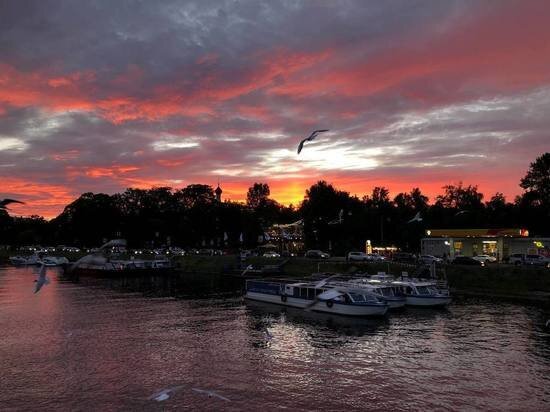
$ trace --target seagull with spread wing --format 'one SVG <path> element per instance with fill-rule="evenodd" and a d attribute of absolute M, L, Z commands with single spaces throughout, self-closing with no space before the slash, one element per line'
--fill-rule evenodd
<path fill-rule="evenodd" d="M 7 205 L 14 203 L 24 204 L 24 202 L 13 199 L 12 199 L 7 198 L 0 201 L 0 210 L 5 210 L 7 209 Z"/>
<path fill-rule="evenodd" d="M 193 391 L 199 393 L 207 395 L 210 398 L 214 397 L 225 401 L 229 401 L 231 400 L 213 391 L 209 390 L 202 389 L 196 388 L 192 388 Z"/>
<path fill-rule="evenodd" d="M 311 141 L 315 139 L 319 133 L 321 133 L 329 131 L 329 129 L 320 129 L 313 131 L 310 136 L 306 138 L 301 141 L 300 142 L 298 146 L 297 153 L 298 155 L 302 151 L 304 144 L 307 141 Z"/>
<path fill-rule="evenodd" d="M 155 393 L 148 398 L 148 400 L 154 400 L 158 402 L 160 402 L 164 401 L 168 399 L 177 391 L 183 388 L 183 386 L 174 386 L 176 387 L 171 387 L 160 391 Z"/>
<path fill-rule="evenodd" d="M 420 212 L 417 212 L 415 216 L 406 223 L 420 222 L 424 219 L 421 216 Z"/>
<path fill-rule="evenodd" d="M 49 283 L 49 279 L 46 275 L 46 267 L 43 263 L 38 274 L 38 280 L 37 278 L 34 292 L 35 294 L 39 292 L 43 286 Z"/>

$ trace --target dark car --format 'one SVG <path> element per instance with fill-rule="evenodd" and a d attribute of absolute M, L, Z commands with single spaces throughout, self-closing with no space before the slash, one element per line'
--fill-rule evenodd
<path fill-rule="evenodd" d="M 411 253 L 405 252 L 398 252 L 393 254 L 392 259 L 394 262 L 409 263 L 416 263 L 417 260 L 415 255 Z"/>
<path fill-rule="evenodd" d="M 457 256 L 452 262 L 452 264 L 459 265 L 464 265 L 481 266 L 485 266 L 485 263 L 481 261 L 471 258 L 473 257 L 463 256 Z"/>
<path fill-rule="evenodd" d="M 330 257 L 331 256 L 327 253 L 320 250 L 309 250 L 305 253 L 305 257 L 311 258 L 322 259 L 326 259 Z"/>

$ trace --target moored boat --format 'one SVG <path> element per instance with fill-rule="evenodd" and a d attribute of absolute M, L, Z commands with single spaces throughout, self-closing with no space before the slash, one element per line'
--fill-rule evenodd
<path fill-rule="evenodd" d="M 44 257 L 40 259 L 40 263 L 46 266 L 61 266 L 69 263 L 69 260 L 65 257 L 48 256 L 44 256 Z"/>
<path fill-rule="evenodd" d="M 449 304 L 452 300 L 448 290 L 439 288 L 435 281 L 431 281 L 412 279 L 403 280 L 393 281 L 392 285 L 400 289 L 406 297 L 406 304 L 413 306 L 425 306 L 423 307 L 445 306 Z"/>
<path fill-rule="evenodd" d="M 156 258 L 151 260 L 131 259 L 119 259 L 116 253 L 111 253 L 112 250 L 126 245 L 126 241 L 122 239 L 116 239 L 108 242 L 102 246 L 94 253 L 83 257 L 74 263 L 64 265 L 64 274 L 75 277 L 82 276 L 115 277 L 122 276 L 130 276 L 146 274 L 165 274 L 174 271 L 174 266 L 170 260 L 166 258 Z"/>
<path fill-rule="evenodd" d="M 256 280 L 246 280 L 246 298 L 254 300 L 315 311 L 350 316 L 381 316 L 387 313 L 388 307 L 387 302 L 371 292 L 361 288 L 345 286 L 335 286 L 321 282 L 317 283 L 309 282 L 286 283 L 279 281 Z"/>
<path fill-rule="evenodd" d="M 352 279 L 347 282 L 353 287 L 359 287 L 368 290 L 386 300 L 388 304 L 389 309 L 394 309 L 403 308 L 407 302 L 406 296 L 401 292 L 400 288 L 394 286 L 389 282 L 373 279 L 360 278 L 358 279 Z"/>
<path fill-rule="evenodd" d="M 15 256 L 9 257 L 9 259 L 10 263 L 16 266 L 37 265 L 41 263 L 38 254 L 34 253 L 36 254 L 25 256 Z"/>

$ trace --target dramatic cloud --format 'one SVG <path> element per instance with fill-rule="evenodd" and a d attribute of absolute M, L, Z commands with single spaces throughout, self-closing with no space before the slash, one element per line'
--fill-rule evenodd
<path fill-rule="evenodd" d="M 306 188 L 319 179 L 327 179 L 340 188 L 362 196 L 381 184 L 395 193 L 418 186 L 431 196 L 441 192 L 441 186 L 461 180 L 478 186 L 489 196 L 498 190 L 511 197 L 521 192 L 518 183 L 532 160 L 548 149 L 550 122 L 550 9 L 546 1 L 391 1 L 385 2 L 229 1 L 106 2 L 37 1 L 5 2 L 0 13 L 0 177 L 4 183 L 1 194 L 28 202 L 13 208 L 15 213 L 54 216 L 84 191 L 115 193 L 131 186 L 145 188 L 157 185 L 181 187 L 191 183 L 215 184 L 219 178 L 227 198 L 243 200 L 248 187 L 256 181 L 269 182 L 273 196 L 282 203 L 299 203 Z M 308 144 L 300 155 L 296 155 L 297 142 L 315 128 L 331 129 Z"/>

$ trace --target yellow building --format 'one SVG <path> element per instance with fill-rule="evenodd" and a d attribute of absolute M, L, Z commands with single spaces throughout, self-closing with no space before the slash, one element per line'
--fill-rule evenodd
<path fill-rule="evenodd" d="M 506 260 L 513 253 L 550 255 L 550 238 L 530 238 L 527 230 L 519 228 L 506 228 L 502 229 L 429 229 L 425 231 L 428 237 L 421 239 L 421 254 L 439 256 L 452 260 L 456 256 L 467 256 L 488 255 L 496 257 L 498 261 Z"/>

